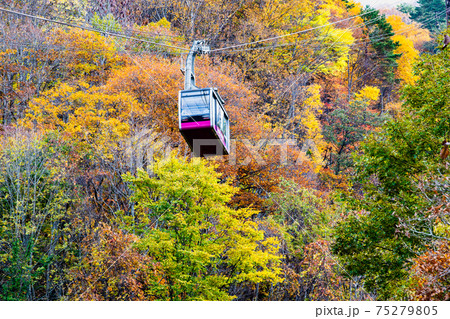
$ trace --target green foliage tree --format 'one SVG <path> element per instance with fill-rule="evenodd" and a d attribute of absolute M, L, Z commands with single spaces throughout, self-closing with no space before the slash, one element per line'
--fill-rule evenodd
<path fill-rule="evenodd" d="M 272 193 L 268 202 L 276 207 L 273 218 L 278 224 L 282 225 L 286 234 L 285 238 L 288 250 L 297 254 L 301 257 L 304 247 L 319 238 L 326 238 L 328 233 L 327 227 L 321 227 L 328 223 L 330 216 L 326 213 L 327 207 L 326 202 L 314 194 L 311 190 L 304 188 L 299 188 L 297 184 L 291 181 L 282 180 L 280 187 L 280 192 Z"/>
<path fill-rule="evenodd" d="M 418 5 L 410 14 L 411 19 L 422 24 L 424 28 L 426 28 L 435 33 L 440 31 L 441 29 L 445 28 L 446 21 L 446 17 L 445 13 L 446 7 L 445 0 L 418 0 Z"/>
<path fill-rule="evenodd" d="M 403 13 L 410 15 L 411 14 L 415 11 L 415 7 L 413 5 L 406 3 L 404 3 L 397 6 L 397 10 L 398 10 Z"/>
<path fill-rule="evenodd" d="M 397 298 L 404 298 L 401 280 L 405 278 L 411 258 L 424 251 L 427 241 L 418 236 L 412 236 L 401 224 L 408 220 L 415 230 L 419 232 L 428 230 L 424 216 L 430 205 L 426 199 L 432 196 L 420 188 L 420 176 L 433 173 L 438 169 L 448 174 L 448 169 L 440 163 L 439 152 L 442 142 L 450 130 L 450 59 L 448 50 L 435 55 L 424 55 L 415 69 L 419 79 L 415 85 L 407 86 L 404 93 L 406 113 L 402 118 L 385 124 L 383 131 L 370 137 L 362 147 L 363 154 L 358 157 L 356 163 L 356 184 L 362 192 L 355 195 L 351 201 L 355 209 L 336 229 L 336 241 L 333 249 L 343 260 L 350 275 L 364 277 L 367 289 L 377 293 L 380 299 Z"/>
<path fill-rule="evenodd" d="M 276 283 L 281 281 L 279 263 L 280 257 L 278 253 L 280 243 L 276 238 L 265 236 L 263 231 L 258 229 L 258 224 L 250 218 L 258 212 L 251 209 L 231 209 L 226 204 L 236 191 L 231 185 L 219 183 L 218 175 L 212 166 L 207 166 L 202 162 L 189 162 L 172 157 L 167 160 L 159 162 L 153 167 L 152 177 L 146 172 L 139 170 L 136 177 L 129 175 L 123 177 L 129 182 L 134 194 L 132 200 L 136 202 L 136 214 L 141 222 L 129 221 L 136 224 L 132 229 L 143 238 L 137 246 L 144 251 L 156 262 L 163 273 L 163 280 L 154 283 L 151 289 L 158 300 L 229 300 L 235 297 L 228 293 L 232 286 L 248 282 L 267 282 Z"/>
<path fill-rule="evenodd" d="M 371 47 L 373 51 L 369 57 L 375 65 L 377 70 L 375 76 L 377 80 L 377 85 L 381 90 L 380 103 L 381 111 L 385 110 L 384 109 L 385 100 L 389 100 L 390 93 L 395 83 L 395 70 L 398 66 L 397 59 L 402 55 L 393 53 L 400 45 L 399 43 L 392 40 L 391 38 L 394 34 L 392 26 L 380 12 L 367 6 L 362 12 L 362 14 L 366 14 L 362 17 L 366 26 L 365 32 L 369 38 Z"/>
<path fill-rule="evenodd" d="M 32 134 L 18 134 L 3 139 L 0 151 L 0 300 L 48 300 L 60 298 L 64 292 L 65 268 L 65 259 L 70 253 L 70 242 L 67 237 L 70 230 L 69 225 L 71 202 L 70 185 L 64 178 L 64 161 L 59 152 L 59 147 L 55 141 L 42 139 Z"/>
<path fill-rule="evenodd" d="M 372 131 L 381 126 L 386 117 L 370 110 L 367 100 L 352 100 L 347 107 L 337 108 L 330 113 L 326 115 L 326 125 L 324 125 L 323 132 L 325 138 L 331 145 L 331 149 L 328 150 L 327 159 L 327 164 L 333 167 L 336 174 L 342 172 L 346 171 L 353 166 L 352 152 L 355 151 L 359 143 Z"/>
<path fill-rule="evenodd" d="M 294 182 L 282 179 L 279 192 L 272 193 L 268 201 L 269 204 L 274 206 L 274 214 L 271 218 L 279 227 L 279 237 L 282 242 L 283 266 L 284 276 L 288 279 L 275 286 L 275 295 L 277 300 L 333 300 L 342 296 L 336 292 L 345 293 L 341 286 L 336 290 L 337 277 L 342 279 L 329 251 L 329 242 L 333 220 L 333 210 L 326 199 L 321 198 L 311 190 L 306 188 L 301 188 Z"/>
<path fill-rule="evenodd" d="M 112 33 L 120 33 L 122 32 L 122 28 L 120 24 L 120 22 L 119 24 L 111 13 L 107 14 L 104 18 L 100 18 L 97 13 L 95 13 L 92 19 L 91 23 L 93 27 L 94 28 L 101 31 L 104 31 Z"/>

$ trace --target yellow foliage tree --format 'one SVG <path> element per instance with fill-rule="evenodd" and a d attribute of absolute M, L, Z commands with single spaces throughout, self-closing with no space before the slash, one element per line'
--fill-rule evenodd
<path fill-rule="evenodd" d="M 300 140 L 304 147 L 309 147 L 308 151 L 315 164 L 316 170 L 317 172 L 322 162 L 322 154 L 325 148 L 325 142 L 323 138 L 321 125 L 319 117 L 322 112 L 323 103 L 321 102 L 320 89 L 321 89 L 320 85 L 311 85 L 306 90 L 306 95 L 302 105 L 302 109 L 296 117 L 300 130 Z"/>
<path fill-rule="evenodd" d="M 400 16 L 391 15 L 385 19 L 392 25 L 393 29 L 396 34 L 391 39 L 401 45 L 393 52 L 396 54 L 401 54 L 401 57 L 397 59 L 398 65 L 396 72 L 396 77 L 405 83 L 410 85 L 415 82 L 416 78 L 413 74 L 413 66 L 419 56 L 419 52 L 414 46 L 414 40 L 417 41 L 417 37 L 421 32 L 417 26 L 410 26 L 403 22 Z M 404 30 L 408 30 L 408 27 L 410 31 L 404 34 Z"/>
<path fill-rule="evenodd" d="M 248 51 L 241 54 L 247 63 L 243 64 L 244 71 L 253 72 L 264 66 L 265 72 L 270 72 L 279 76 L 285 76 L 289 74 L 295 74 L 299 71 L 314 73 L 318 71 L 325 73 L 331 73 L 340 72 L 345 68 L 350 45 L 354 42 L 351 32 L 333 27 L 321 28 L 321 26 L 328 24 L 331 18 L 331 12 L 344 12 L 337 1 L 311 1 L 297 0 L 293 1 L 274 0 L 265 1 L 260 5 L 249 6 L 246 10 L 247 22 L 242 24 L 242 30 L 235 36 L 242 42 L 248 42 L 248 35 L 252 34 L 252 40 L 256 40 L 273 37 L 280 37 L 274 45 L 274 50 Z M 301 32 L 310 28 L 317 28 L 309 32 Z M 265 45 L 262 43 L 255 46 Z M 332 45 L 332 50 L 328 49 Z"/>
<path fill-rule="evenodd" d="M 227 204 L 237 189 L 226 183 L 220 183 L 220 174 L 214 171 L 214 167 L 201 161 L 191 161 L 181 160 L 173 157 L 157 162 L 151 169 L 156 178 L 143 171 L 138 171 L 136 177 L 129 174 L 123 177 L 129 182 L 134 193 L 132 200 L 136 202 L 136 213 L 145 216 L 143 224 L 132 220 L 137 233 L 142 232 L 142 241 L 137 245 L 161 266 L 166 282 L 155 282 L 153 288 L 158 300 L 230 300 L 234 298 L 230 293 L 230 285 L 239 285 L 244 282 L 277 284 L 282 281 L 281 274 L 279 249 L 281 244 L 277 238 L 264 233 L 251 217 L 259 212 L 249 209 L 231 209 Z"/>
<path fill-rule="evenodd" d="M 58 47 L 54 50 L 59 52 L 59 60 L 63 62 L 58 71 L 63 78 L 76 81 L 82 79 L 88 83 L 97 84 L 103 83 L 108 77 L 111 71 L 123 64 L 124 59 L 118 55 L 117 49 L 114 40 L 103 36 L 99 33 L 72 28 L 67 30 L 61 29 L 54 29 L 48 39 L 49 44 Z"/>
<path fill-rule="evenodd" d="M 392 25 L 394 32 L 399 33 L 401 32 L 401 34 L 410 40 L 412 40 L 416 49 L 420 49 L 423 45 L 423 44 L 432 40 L 429 30 L 421 28 L 421 25 L 415 22 L 413 22 L 410 24 L 405 23 L 400 16 L 394 15 L 390 15 L 392 16 L 387 17 L 387 21 Z"/>
<path fill-rule="evenodd" d="M 359 92 L 355 94 L 355 100 L 358 101 L 364 101 L 362 100 L 371 101 L 376 101 L 379 99 L 380 93 L 380 89 L 376 87 L 370 86 L 364 86 L 366 87 L 362 88 Z"/>
<path fill-rule="evenodd" d="M 83 81 L 77 85 L 61 84 L 32 100 L 26 113 L 25 118 L 19 121 L 19 125 L 30 128 L 34 128 L 42 130 L 57 130 L 80 146 L 83 150 L 95 151 L 95 153 L 107 157 L 114 144 L 127 135 L 135 117 L 140 116 L 143 110 L 141 104 L 129 94 L 122 92 L 115 94 L 107 94 L 97 87 L 91 87 Z"/>
<path fill-rule="evenodd" d="M 171 27 L 171 24 L 165 17 L 156 22 L 151 22 L 145 25 L 138 25 L 136 23 L 133 27 L 133 37 L 139 38 L 150 41 L 157 44 L 139 43 L 139 47 L 135 49 L 138 51 L 146 50 L 159 51 L 164 51 L 168 48 L 158 45 L 158 44 L 177 46 L 179 42 L 184 42 L 185 39 L 174 32 Z M 179 50 L 171 48 L 169 52 L 176 53 L 186 53 Z"/>

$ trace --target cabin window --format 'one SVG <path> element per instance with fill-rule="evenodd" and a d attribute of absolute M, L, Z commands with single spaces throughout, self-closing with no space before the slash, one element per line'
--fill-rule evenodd
<path fill-rule="evenodd" d="M 181 92 L 181 122 L 194 122 L 210 120 L 210 90 L 194 90 L 196 91 Z"/>
<path fill-rule="evenodd" d="M 217 103 L 216 106 L 216 125 L 224 136 L 225 141 L 226 145 L 228 143 L 227 139 L 228 133 L 228 119 L 223 109 L 222 105 L 219 104 L 221 103 Z"/>

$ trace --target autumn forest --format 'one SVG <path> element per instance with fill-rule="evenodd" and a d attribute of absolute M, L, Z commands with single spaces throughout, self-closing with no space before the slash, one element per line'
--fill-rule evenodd
<path fill-rule="evenodd" d="M 392 8 L 378 9 L 350 0 L 0 0 L 0 300 L 158 300 L 289 301 L 450 300 L 450 47 L 449 0 L 419 0 L 416 7 L 397 0 Z M 179 130 L 178 109 L 179 91 L 183 89 L 187 56 L 194 40 L 204 40 L 211 49 L 195 59 L 196 84 L 201 88 L 218 88 L 229 117 L 231 148 L 229 156 L 195 157 Z"/>

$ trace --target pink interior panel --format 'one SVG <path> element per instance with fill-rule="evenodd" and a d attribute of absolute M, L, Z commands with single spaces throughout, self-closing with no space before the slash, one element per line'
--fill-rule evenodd
<path fill-rule="evenodd" d="M 206 128 L 210 127 L 210 122 L 208 119 L 207 121 L 189 122 L 185 123 L 181 123 L 181 128 L 182 130 L 189 129 L 193 129 Z"/>

